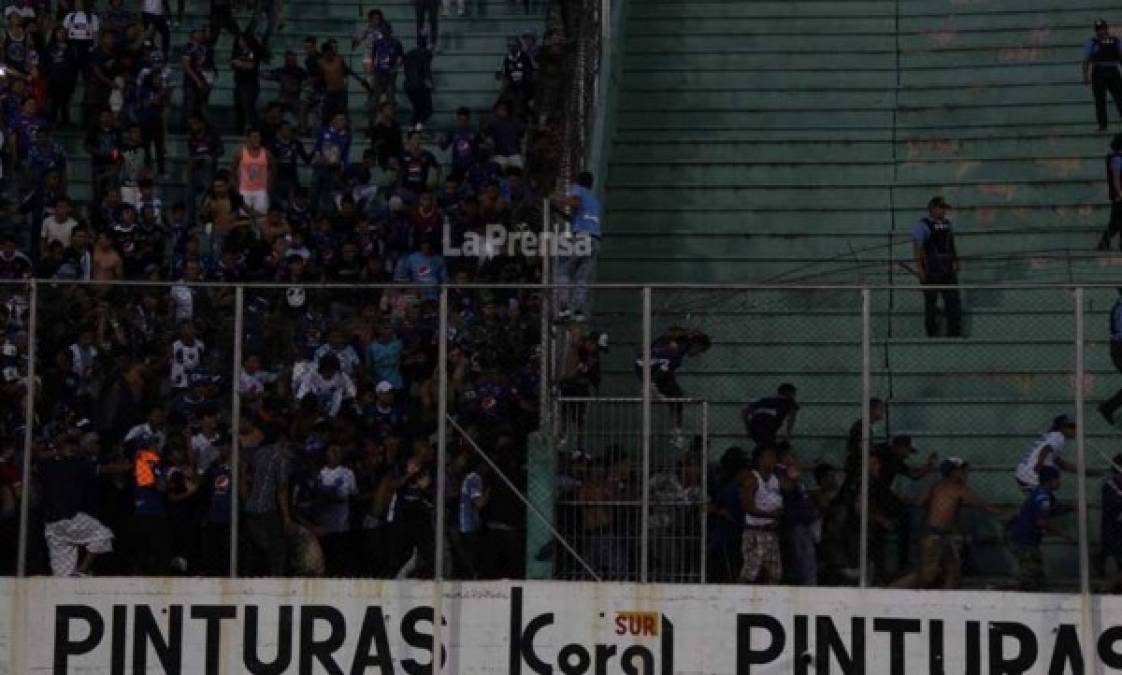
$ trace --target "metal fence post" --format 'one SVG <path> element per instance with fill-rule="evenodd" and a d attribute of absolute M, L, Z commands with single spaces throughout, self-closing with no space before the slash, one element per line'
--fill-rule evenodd
<path fill-rule="evenodd" d="M 866 288 L 861 291 L 861 406 L 861 459 L 859 557 L 859 571 L 860 585 L 863 589 L 869 585 L 868 564 L 869 526 L 869 466 L 870 462 L 869 447 L 871 437 L 870 402 L 872 394 L 871 389 L 871 290 Z"/>
<path fill-rule="evenodd" d="M 33 441 L 37 330 L 37 283 L 33 278 L 29 281 L 28 296 L 29 305 L 28 336 L 28 367 L 25 400 L 25 417 L 24 444 L 19 522 L 19 533 L 17 559 L 17 576 L 22 577 L 26 576 L 27 558 L 29 535 L 31 488 L 31 467 L 33 458 L 32 445 Z"/>
<path fill-rule="evenodd" d="M 230 465 L 231 487 L 231 509 L 229 573 L 231 578 L 238 578 L 238 551 L 240 516 L 239 500 L 240 496 L 239 488 L 241 464 L 240 439 L 240 415 L 241 411 L 240 390 L 240 377 L 243 357 L 244 319 L 244 286 L 238 285 L 235 290 L 235 304 L 233 358 L 233 364 L 231 388 L 231 443 Z"/>
<path fill-rule="evenodd" d="M 1076 440 L 1077 500 L 1077 527 L 1079 552 L 1081 616 L 1082 638 L 1085 644 L 1094 645 L 1095 636 L 1090 577 L 1090 550 L 1088 512 L 1088 502 L 1086 478 L 1085 432 L 1084 428 L 1085 418 L 1084 412 L 1085 398 L 1084 390 L 1085 356 L 1084 288 L 1076 288 L 1073 292 L 1075 328 L 1075 371 L 1074 391 L 1077 432 Z"/>
<path fill-rule="evenodd" d="M 541 336 L 540 343 L 539 424 L 539 430 L 546 438 L 552 438 L 551 419 L 551 410 L 548 403 L 549 385 L 551 378 L 551 368 L 554 340 L 550 332 L 552 297 L 553 289 L 551 285 L 553 236 L 551 229 L 550 203 L 548 198 L 543 198 L 543 207 L 541 249 L 542 253 L 542 275 L 541 320 L 540 324 Z"/>
<path fill-rule="evenodd" d="M 640 559 L 640 581 L 646 584 L 649 580 L 649 529 L 651 442 L 651 386 L 652 295 L 650 287 L 643 287 L 642 292 L 642 351 L 644 364 L 642 382 L 642 446 L 640 537 L 641 548 Z"/>
<path fill-rule="evenodd" d="M 445 554 L 445 512 L 447 441 L 447 376 L 448 304 L 448 287 L 442 285 L 439 298 L 438 361 L 438 389 L 437 467 L 435 505 L 435 545 L 433 641 L 432 673 L 442 672 L 443 650 L 443 589 Z"/>
<path fill-rule="evenodd" d="M 1086 479 L 1085 435 L 1084 424 L 1084 383 L 1085 363 L 1084 288 L 1077 288 L 1074 292 L 1075 313 L 1075 364 L 1076 372 L 1074 392 L 1077 430 L 1076 447 L 1077 481 L 1077 505 L 1078 519 L 1077 528 L 1079 540 L 1079 559 L 1081 583 L 1081 594 L 1090 594 L 1090 566 L 1088 520 L 1088 505 Z"/>
<path fill-rule="evenodd" d="M 701 406 L 701 416 L 702 420 L 701 427 L 702 448 L 700 461 L 701 467 L 701 491 L 702 495 L 700 509 L 700 580 L 703 585 L 707 579 L 707 525 L 708 517 L 707 508 L 709 504 L 708 475 L 709 441 L 708 436 L 708 402 L 702 399 Z"/>

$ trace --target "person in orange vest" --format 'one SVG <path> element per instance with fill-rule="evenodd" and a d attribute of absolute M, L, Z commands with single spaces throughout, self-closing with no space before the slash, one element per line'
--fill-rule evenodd
<path fill-rule="evenodd" d="M 275 169 L 275 165 L 271 153 L 262 146 L 260 130 L 250 128 L 247 132 L 245 145 L 234 155 L 231 174 L 245 203 L 246 209 L 253 219 L 263 218 L 269 209 L 269 192 L 272 186 Z"/>
<path fill-rule="evenodd" d="M 166 494 L 167 488 L 167 471 L 157 450 L 150 446 L 137 450 L 133 457 L 134 502 L 133 541 L 135 548 L 133 563 L 133 573 L 140 575 L 159 575 L 167 573 L 170 564 L 171 550 Z"/>

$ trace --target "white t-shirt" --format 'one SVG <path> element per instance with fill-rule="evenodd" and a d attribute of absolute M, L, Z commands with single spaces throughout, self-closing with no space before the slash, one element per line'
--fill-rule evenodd
<path fill-rule="evenodd" d="M 77 221 L 71 217 L 61 223 L 56 220 L 53 215 L 44 219 L 42 226 L 42 237 L 48 244 L 56 240 L 65 246 L 69 245 L 72 231 L 77 225 Z"/>
<path fill-rule="evenodd" d="M 24 21 L 25 25 L 27 20 L 36 18 L 36 12 L 32 7 L 11 5 L 4 10 L 4 15 L 5 19 L 10 19 L 11 16 L 16 15 L 20 16 Z"/>
<path fill-rule="evenodd" d="M 164 12 L 164 0 L 142 0 L 141 7 L 142 13 L 154 15 L 162 15 Z"/>
<path fill-rule="evenodd" d="M 1055 466 L 1055 458 L 1059 456 L 1067 440 L 1061 431 L 1051 431 L 1043 434 L 1034 444 L 1023 457 L 1016 469 L 1016 479 L 1021 483 L 1028 486 L 1035 487 L 1039 484 L 1036 468 L 1041 453 L 1045 447 L 1050 447 L 1051 451 L 1043 462 L 1044 466 Z"/>
<path fill-rule="evenodd" d="M 74 40 L 92 41 L 100 29 L 99 20 L 96 15 L 82 11 L 76 11 L 69 14 L 64 18 L 63 25 L 67 30 L 69 39 Z"/>
<path fill-rule="evenodd" d="M 172 360 L 170 366 L 170 376 L 172 389 L 184 389 L 190 387 L 190 374 L 199 367 L 205 348 L 201 340 L 195 339 L 193 345 L 187 345 L 178 339 L 173 343 L 172 352 Z"/>

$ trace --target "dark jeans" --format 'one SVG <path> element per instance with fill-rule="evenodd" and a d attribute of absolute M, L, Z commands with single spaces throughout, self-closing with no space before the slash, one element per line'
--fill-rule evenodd
<path fill-rule="evenodd" d="M 256 111 L 257 101 L 260 91 L 260 84 L 256 82 L 236 82 L 234 92 L 235 101 L 236 129 L 237 133 L 244 134 L 247 128 L 257 126 L 257 116 Z"/>
<path fill-rule="evenodd" d="M 210 96 L 211 89 L 207 88 L 199 89 L 189 77 L 185 74 L 183 86 L 183 105 L 182 128 L 186 131 L 188 118 L 193 114 L 197 114 L 205 120 L 209 120 L 210 116 L 207 110 L 208 101 Z"/>
<path fill-rule="evenodd" d="M 274 183 L 272 192 L 270 196 L 271 203 L 282 206 L 286 205 L 296 190 L 300 187 L 298 170 L 296 166 L 278 164 L 276 168 Z"/>
<path fill-rule="evenodd" d="M 205 523 L 202 529 L 203 561 L 203 573 L 209 576 L 226 577 L 230 575 L 230 524 Z"/>
<path fill-rule="evenodd" d="M 415 20 L 418 43 L 421 43 L 424 33 L 424 25 L 427 14 L 429 28 L 429 36 L 430 44 L 436 44 L 438 37 L 438 18 L 439 0 L 414 0 L 415 10 Z"/>
<path fill-rule="evenodd" d="M 166 174 L 166 132 L 163 117 L 141 121 L 141 133 L 146 153 L 154 153 L 158 174 Z"/>
<path fill-rule="evenodd" d="M 1103 250 L 1109 249 L 1113 237 L 1117 234 L 1122 235 L 1122 200 L 1111 202 L 1111 209 L 1108 223 L 1099 243 L 1099 248 Z M 1120 248 L 1122 248 L 1122 236 L 1119 237 Z"/>
<path fill-rule="evenodd" d="M 947 325 L 947 337 L 958 337 L 962 336 L 961 319 L 961 302 L 960 293 L 957 288 L 939 288 L 930 290 L 924 290 L 924 301 L 926 333 L 930 337 L 938 337 L 938 298 L 942 296 Z M 924 285 L 950 285 L 957 284 L 957 279 L 950 277 L 942 279 L 929 279 Z"/>
<path fill-rule="evenodd" d="M 132 536 L 135 547 L 133 561 L 133 573 L 137 575 L 151 575 L 160 576 L 168 574 L 170 568 L 171 554 L 170 528 L 167 516 L 147 515 L 138 515 L 133 518 Z"/>
<path fill-rule="evenodd" d="M 1115 103 L 1121 118 L 1122 116 L 1122 76 L 1117 67 L 1093 67 L 1091 79 L 1093 96 L 1094 96 L 1096 117 L 1099 127 L 1105 129 L 1108 125 L 1106 105 L 1106 97 L 1108 90 Z"/>
<path fill-rule="evenodd" d="M 188 223 L 192 226 L 196 225 L 196 217 L 198 210 L 199 202 L 204 194 L 209 190 L 213 182 L 214 168 L 212 164 L 200 162 L 190 168 L 187 183 L 187 193 L 186 204 Z"/>
<path fill-rule="evenodd" d="M 287 555 L 286 536 L 279 513 L 246 513 L 244 519 L 250 542 L 256 555 L 260 557 L 264 569 L 268 576 L 280 577 L 285 575 L 287 566 Z M 257 570 L 251 570 L 251 575 Z"/>
<path fill-rule="evenodd" d="M 1120 389 L 1109 399 L 1101 404 L 1100 409 L 1109 416 L 1113 417 L 1115 411 L 1122 406 L 1122 389 Z M 1122 374 L 1122 341 L 1111 340 L 1110 352 L 1111 360 L 1115 368 Z"/>
<path fill-rule="evenodd" d="M 71 120 L 70 109 L 71 101 L 76 85 L 76 78 L 48 81 L 47 94 L 47 116 L 50 123 L 58 122 L 63 125 L 69 125 Z"/>
<path fill-rule="evenodd" d="M 209 20 L 209 38 L 212 48 L 217 42 L 220 36 L 222 29 L 226 29 L 235 38 L 241 31 L 233 14 L 231 5 L 219 5 L 217 6 L 212 3 Z"/>
<path fill-rule="evenodd" d="M 431 90 L 426 87 L 419 88 L 406 88 L 406 94 L 410 101 L 412 106 L 412 124 L 426 124 L 433 113 L 433 103 Z"/>
<path fill-rule="evenodd" d="M 336 114 L 341 113 L 348 114 L 348 93 L 346 89 L 342 90 L 333 92 L 329 91 L 324 93 L 322 108 L 322 123 L 327 126 Z"/>

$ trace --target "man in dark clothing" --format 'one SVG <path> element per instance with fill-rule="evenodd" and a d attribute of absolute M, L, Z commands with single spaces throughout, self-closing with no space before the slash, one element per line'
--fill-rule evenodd
<path fill-rule="evenodd" d="M 1117 593 L 1122 586 L 1122 453 L 1114 457 L 1104 479 L 1101 494 L 1101 525 L 1100 536 L 1101 548 L 1099 564 L 1103 566 L 1108 558 L 1115 562 L 1115 576 L 1106 582 L 1105 592 Z"/>
<path fill-rule="evenodd" d="M 404 88 L 412 106 L 412 118 L 411 122 L 414 131 L 422 132 L 433 112 L 432 92 L 433 88 L 433 80 L 431 68 L 432 60 L 432 52 L 421 42 L 406 54 L 404 60 Z"/>
<path fill-rule="evenodd" d="M 1110 318 L 1110 334 L 1111 338 L 1110 349 L 1111 360 L 1117 370 L 1122 373 L 1122 288 L 1118 288 L 1119 296 L 1112 308 Z M 1112 397 L 1099 405 L 1099 411 L 1109 424 L 1114 425 L 1114 414 L 1118 408 L 1122 406 L 1122 389 L 1119 389 Z"/>
<path fill-rule="evenodd" d="M 796 401 L 796 387 L 788 382 L 779 386 L 776 396 L 764 398 L 751 403 L 744 408 L 742 415 L 748 435 L 755 442 L 757 447 L 773 446 L 780 431 L 786 425 L 785 434 L 788 438 L 792 435 L 799 407 Z"/>
<path fill-rule="evenodd" d="M 95 487 L 97 464 L 91 460 L 77 455 L 78 442 L 74 437 L 67 437 L 55 446 L 47 459 L 35 467 L 42 491 L 41 498 L 44 512 L 45 536 L 49 552 L 52 573 L 56 576 L 85 576 L 91 570 L 94 559 L 98 554 L 111 552 L 113 533 L 98 521 L 85 512 L 89 494 Z M 79 562 L 79 549 L 84 549 L 85 553 Z"/>
<path fill-rule="evenodd" d="M 403 61 L 403 48 L 401 43 L 392 32 L 386 31 L 380 37 L 373 40 L 371 46 L 372 79 L 370 100 L 372 109 L 376 110 L 378 104 L 384 100 L 396 101 L 397 77 Z"/>
<path fill-rule="evenodd" d="M 253 421 L 243 421 L 240 436 L 244 454 L 251 459 L 241 473 L 241 479 L 247 483 L 243 486 L 245 518 L 249 540 L 263 559 L 268 576 L 284 576 L 287 563 L 286 534 L 291 523 L 288 486 L 291 474 L 287 442 L 281 441 L 266 445 L 264 435 Z"/>
<path fill-rule="evenodd" d="M 428 20 L 428 41 L 434 51 L 437 47 L 438 35 L 438 13 L 439 0 L 413 0 L 415 8 L 416 29 L 417 39 L 418 43 L 424 43 L 426 34 L 424 26 L 426 15 Z"/>
<path fill-rule="evenodd" d="M 191 115 L 196 115 L 205 120 L 210 118 L 207 113 L 208 101 L 216 75 L 212 43 L 208 42 L 207 29 L 200 27 L 192 30 L 190 40 L 183 51 L 183 126 L 187 128 L 187 121 Z"/>
<path fill-rule="evenodd" d="M 502 83 L 500 100 L 510 103 L 514 115 L 520 119 L 525 119 L 528 108 L 534 94 L 536 65 L 531 55 L 523 49 L 522 39 L 513 38 L 496 74 L 496 79 Z"/>
<path fill-rule="evenodd" d="M 1117 134 L 1110 143 L 1110 150 L 1105 159 L 1106 177 L 1111 208 L 1109 221 L 1098 245 L 1098 250 L 1108 250 L 1115 234 L 1122 234 L 1122 134 Z M 1122 237 L 1120 237 L 1120 247 L 1122 247 Z"/>
<path fill-rule="evenodd" d="M 371 140 L 371 148 L 376 152 L 377 164 L 385 170 L 389 159 L 399 159 L 404 153 L 403 133 L 400 125 L 396 119 L 396 105 L 390 101 L 385 101 L 379 107 L 377 117 L 371 127 L 368 134 Z"/>
<path fill-rule="evenodd" d="M 1119 69 L 1122 64 L 1122 50 L 1118 39 L 1110 34 L 1107 22 L 1100 18 L 1094 22 L 1095 36 L 1085 43 L 1084 56 L 1082 67 L 1084 84 L 1091 86 L 1094 98 L 1096 116 L 1099 131 L 1107 131 L 1108 121 L 1106 107 L 1106 96 L 1108 89 L 1122 117 L 1122 74 Z"/>
<path fill-rule="evenodd" d="M 211 0 L 209 18 L 209 43 L 212 48 L 216 45 L 223 29 L 227 30 L 235 40 L 241 31 L 233 15 L 232 0 Z"/>
<path fill-rule="evenodd" d="M 943 198 L 938 196 L 931 199 L 928 205 L 929 215 L 917 221 L 912 230 L 913 250 L 917 274 L 922 285 L 953 286 L 958 284 L 959 264 L 951 221 L 945 217 L 950 206 Z M 937 310 L 938 298 L 942 295 L 947 323 L 947 337 L 961 337 L 961 300 L 958 288 L 940 288 L 924 291 L 925 321 L 926 332 L 929 337 L 936 337 L 938 333 L 938 319 Z"/>
<path fill-rule="evenodd" d="M 902 435 L 894 437 L 890 443 L 878 444 L 874 451 L 878 459 L 879 473 L 875 476 L 876 487 L 870 490 L 871 498 L 876 497 L 882 500 L 879 511 L 886 514 L 892 514 L 895 520 L 894 532 L 897 540 L 897 570 L 906 570 L 910 565 L 911 537 L 912 525 L 910 505 L 906 499 L 899 496 L 893 488 L 898 476 L 903 476 L 913 481 L 920 480 L 930 473 L 938 461 L 938 453 L 931 453 L 923 466 L 912 468 L 905 459 L 916 452 L 909 436 Z M 871 557 L 876 565 L 878 575 L 883 575 L 887 570 L 885 566 L 886 558 L 882 540 L 879 550 L 871 552 Z"/>

